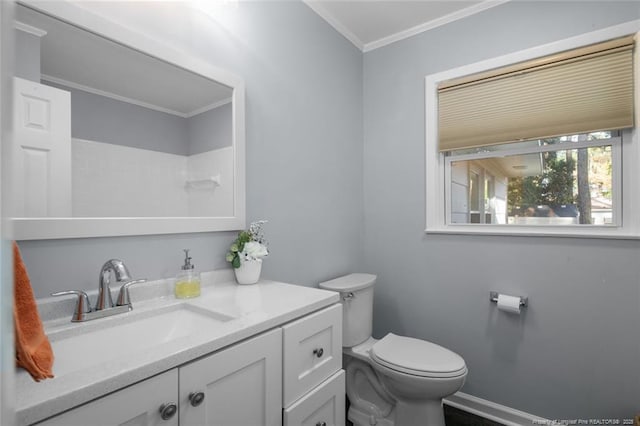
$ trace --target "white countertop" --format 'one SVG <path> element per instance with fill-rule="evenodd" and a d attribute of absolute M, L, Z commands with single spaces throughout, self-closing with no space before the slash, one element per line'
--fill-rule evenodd
<path fill-rule="evenodd" d="M 225 272 L 212 275 L 207 280 L 204 273 L 201 297 L 191 299 L 176 299 L 171 292 L 172 285 L 171 280 L 145 284 L 135 291 L 131 288 L 131 297 L 134 308 L 131 312 L 82 323 L 70 323 L 73 304 L 66 303 L 67 311 L 64 318 L 48 318 L 53 315 L 44 308 L 40 307 L 47 333 L 63 331 L 67 334 L 78 332 L 83 327 L 98 327 L 101 321 L 126 321 L 130 315 L 143 315 L 158 309 L 184 304 L 210 309 L 234 317 L 210 330 L 198 329 L 188 336 L 155 346 L 150 350 L 129 350 L 127 356 L 37 383 L 23 369 L 16 369 L 16 416 L 19 425 L 32 424 L 114 391 L 189 362 L 247 338 L 278 326 L 339 301 L 338 293 L 312 288 L 271 281 L 262 281 L 257 284 L 245 286 L 235 284 L 230 273 Z M 54 361 L 53 371 L 55 376 L 56 366 Z"/>

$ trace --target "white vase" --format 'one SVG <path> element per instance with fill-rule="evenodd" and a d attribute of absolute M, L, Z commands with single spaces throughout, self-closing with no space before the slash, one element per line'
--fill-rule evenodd
<path fill-rule="evenodd" d="M 253 284 L 257 283 L 260 277 L 261 270 L 262 264 L 262 259 L 258 259 L 254 260 L 241 261 L 240 268 L 234 268 L 237 283 L 242 285 L 249 284 Z"/>

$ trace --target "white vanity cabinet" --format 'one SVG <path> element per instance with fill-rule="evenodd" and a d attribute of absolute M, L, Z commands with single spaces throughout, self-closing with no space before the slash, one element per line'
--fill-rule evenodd
<path fill-rule="evenodd" d="M 284 425 L 345 426 L 345 383 L 344 372 L 341 368 L 342 358 L 342 308 L 338 303 L 300 318 L 181 365 L 168 371 L 112 393 L 38 423 L 43 426 L 85 426 L 89 425 L 120 426 L 276 426 Z"/>
<path fill-rule="evenodd" d="M 86 426 L 90 425 L 101 426 L 111 425 L 136 426 L 178 426 L 177 404 L 178 398 L 178 368 L 166 372 L 100 398 L 37 424 L 39 426 Z M 161 410 L 164 410 L 164 414 L 167 419 L 163 421 Z"/>
<path fill-rule="evenodd" d="M 283 326 L 283 401 L 284 405 L 283 418 L 285 426 L 303 425 L 320 426 L 345 425 L 345 385 L 344 372 L 341 368 L 342 364 L 342 306 L 336 304 Z"/>
<path fill-rule="evenodd" d="M 38 424 L 44 426 L 116 426 L 233 426 L 277 426 L 281 425 L 282 330 L 277 328 L 185 365 L 108 395 Z M 166 419 L 162 419 L 163 409 Z"/>
<path fill-rule="evenodd" d="M 277 426 L 281 424 L 282 352 L 281 336 L 282 332 L 279 328 L 188 364 L 180 369 L 180 394 L 179 401 L 181 426 Z"/>

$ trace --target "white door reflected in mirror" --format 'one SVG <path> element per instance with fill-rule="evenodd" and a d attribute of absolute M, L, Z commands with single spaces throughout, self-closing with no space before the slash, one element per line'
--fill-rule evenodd
<path fill-rule="evenodd" d="M 14 78 L 14 137 L 12 147 L 11 180 L 13 188 L 12 204 L 15 216 L 22 217 L 62 217 L 71 216 L 71 132 L 70 93 L 19 78 Z"/>

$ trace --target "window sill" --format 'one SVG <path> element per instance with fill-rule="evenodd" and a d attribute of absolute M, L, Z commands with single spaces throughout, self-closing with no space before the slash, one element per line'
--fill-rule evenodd
<path fill-rule="evenodd" d="M 509 236 L 544 237 L 578 238 L 601 239 L 614 239 L 627 240 L 640 239 L 640 234 L 628 232 L 616 227 L 594 226 L 587 229 L 573 229 L 565 227 L 544 227 L 543 229 L 532 227 L 508 225 L 488 225 L 460 224 L 458 225 L 449 225 L 441 227 L 424 229 L 426 234 L 465 235 Z"/>

